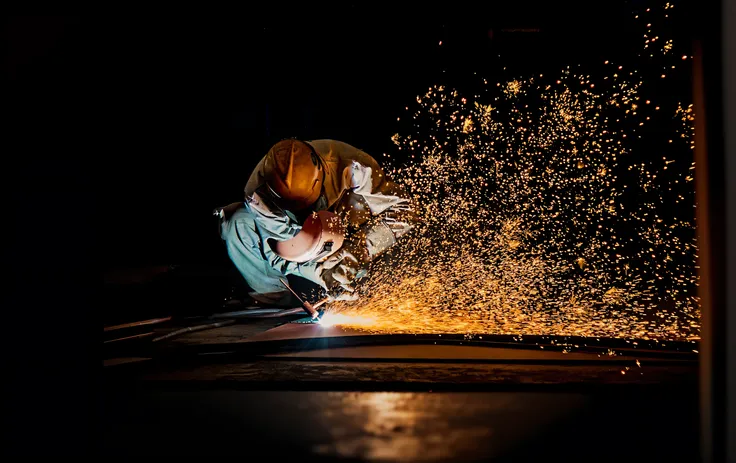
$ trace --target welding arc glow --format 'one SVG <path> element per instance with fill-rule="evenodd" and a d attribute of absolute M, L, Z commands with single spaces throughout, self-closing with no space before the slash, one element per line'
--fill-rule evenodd
<path fill-rule="evenodd" d="M 372 326 L 376 321 L 373 317 L 355 316 L 337 313 L 331 313 L 327 312 L 321 317 L 318 323 L 325 327 L 330 327 L 340 325 L 346 325 L 360 327 L 365 327 Z"/>

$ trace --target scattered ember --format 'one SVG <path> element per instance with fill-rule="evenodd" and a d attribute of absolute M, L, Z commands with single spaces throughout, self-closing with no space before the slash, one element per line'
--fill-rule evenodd
<path fill-rule="evenodd" d="M 411 162 L 388 170 L 394 179 L 403 184 L 419 207 L 423 222 L 373 267 L 358 301 L 334 303 L 322 321 L 377 333 L 434 333 L 580 336 L 655 339 L 694 339 L 700 330 L 697 290 L 692 148 L 694 115 L 691 106 L 677 105 L 675 117 L 683 123 L 664 139 L 660 156 L 642 153 L 640 140 L 651 120 L 666 121 L 665 111 L 654 112 L 653 96 L 642 97 L 648 86 L 636 70 L 620 77 L 621 65 L 605 66 L 610 74 L 594 76 L 575 73 L 568 66 L 558 76 L 521 79 L 486 86 L 485 95 L 462 95 L 456 90 L 434 85 L 408 109 L 411 127 L 391 139 Z M 659 58 L 679 61 L 668 39 Z"/>

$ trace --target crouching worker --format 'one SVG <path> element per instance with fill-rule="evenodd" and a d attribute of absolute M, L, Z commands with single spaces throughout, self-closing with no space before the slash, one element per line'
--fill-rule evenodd
<path fill-rule="evenodd" d="M 387 176 L 373 157 L 345 143 L 333 140 L 304 141 L 289 139 L 275 144 L 252 172 L 245 188 L 245 200 L 216 210 L 215 214 L 219 216 L 221 237 L 225 243 L 229 257 L 252 290 L 249 295 L 257 301 L 268 304 L 294 307 L 295 299 L 281 281 L 288 275 L 296 275 L 319 285 L 325 289 L 330 300 L 356 300 L 355 283 L 365 272 L 369 263 L 397 242 L 416 223 L 416 217 L 406 193 Z"/>

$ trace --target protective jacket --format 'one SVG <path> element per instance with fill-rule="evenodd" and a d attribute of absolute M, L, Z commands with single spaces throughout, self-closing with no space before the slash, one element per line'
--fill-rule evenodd
<path fill-rule="evenodd" d="M 320 285 L 330 292 L 341 290 L 351 291 L 355 276 L 373 259 L 394 244 L 398 238 L 409 230 L 417 219 L 406 192 L 388 177 L 373 157 L 354 147 L 336 140 L 316 140 L 307 142 L 315 149 L 323 163 L 325 176 L 321 193 L 312 211 L 331 210 L 344 219 L 348 228 L 345 245 L 325 261 L 300 263 L 289 261 L 277 255 L 269 244 L 269 239 L 281 241 L 290 239 L 300 231 L 303 220 L 291 211 L 280 208 L 264 187 L 263 158 L 252 173 L 245 187 L 245 201 L 226 206 L 220 216 L 220 230 L 230 258 L 253 291 L 251 296 L 264 302 L 279 304 L 291 299 L 280 281 L 285 275 L 297 275 Z"/>

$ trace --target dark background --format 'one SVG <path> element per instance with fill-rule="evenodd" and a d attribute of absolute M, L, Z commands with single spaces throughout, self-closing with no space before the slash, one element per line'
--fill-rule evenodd
<path fill-rule="evenodd" d="M 433 84 L 466 87 L 481 76 L 493 81 L 547 71 L 558 72 L 564 65 L 614 59 L 642 41 L 627 31 L 635 4 L 601 2 L 535 5 L 511 2 L 488 2 L 487 6 L 434 11 L 426 7 L 404 13 L 383 7 L 353 6 L 303 8 L 299 10 L 238 13 L 214 17 L 131 16 L 119 15 L 91 18 L 11 18 L 7 25 L 10 47 L 8 52 L 10 132 L 18 138 L 17 153 L 5 161 L 21 165 L 4 171 L 12 182 L 25 175 L 20 186 L 25 202 L 52 201 L 59 189 L 78 191 L 65 206 L 69 210 L 48 229 L 77 228 L 76 214 L 95 216 L 85 233 L 100 240 L 97 258 L 101 267 L 218 261 L 223 255 L 210 214 L 213 208 L 241 199 L 243 187 L 254 165 L 272 144 L 286 137 L 334 138 L 360 147 L 380 160 L 383 153 L 396 154 L 389 138 L 400 129 L 396 120 L 406 106 Z M 34 187 L 24 183 L 30 176 Z"/>
<path fill-rule="evenodd" d="M 442 9 L 388 4 L 264 8 L 219 16 L 130 15 L 29 17 L 15 16 L 4 18 L 6 52 L 4 66 L 5 147 L 2 160 L 4 262 L 9 273 L 3 293 L 6 333 L 2 336 L 7 367 L 13 377 L 6 397 L 12 402 L 3 414 L 14 422 L 8 438 L 18 446 L 40 445 L 28 436 L 43 434 L 46 444 L 64 452 L 94 443 L 96 404 L 96 372 L 99 367 L 99 326 L 105 302 L 97 288 L 103 271 L 119 267 L 164 264 L 228 263 L 210 213 L 213 208 L 238 200 L 252 168 L 272 144 L 285 137 L 332 138 L 348 142 L 381 159 L 381 153 L 395 153 L 389 137 L 401 129 L 395 118 L 431 85 L 470 87 L 480 75 L 494 82 L 538 72 L 557 72 L 564 66 L 613 60 L 641 48 L 642 38 L 630 31 L 632 10 L 647 7 L 643 2 L 486 2 L 481 5 L 442 4 Z M 505 29 L 534 29 L 526 32 Z"/>

